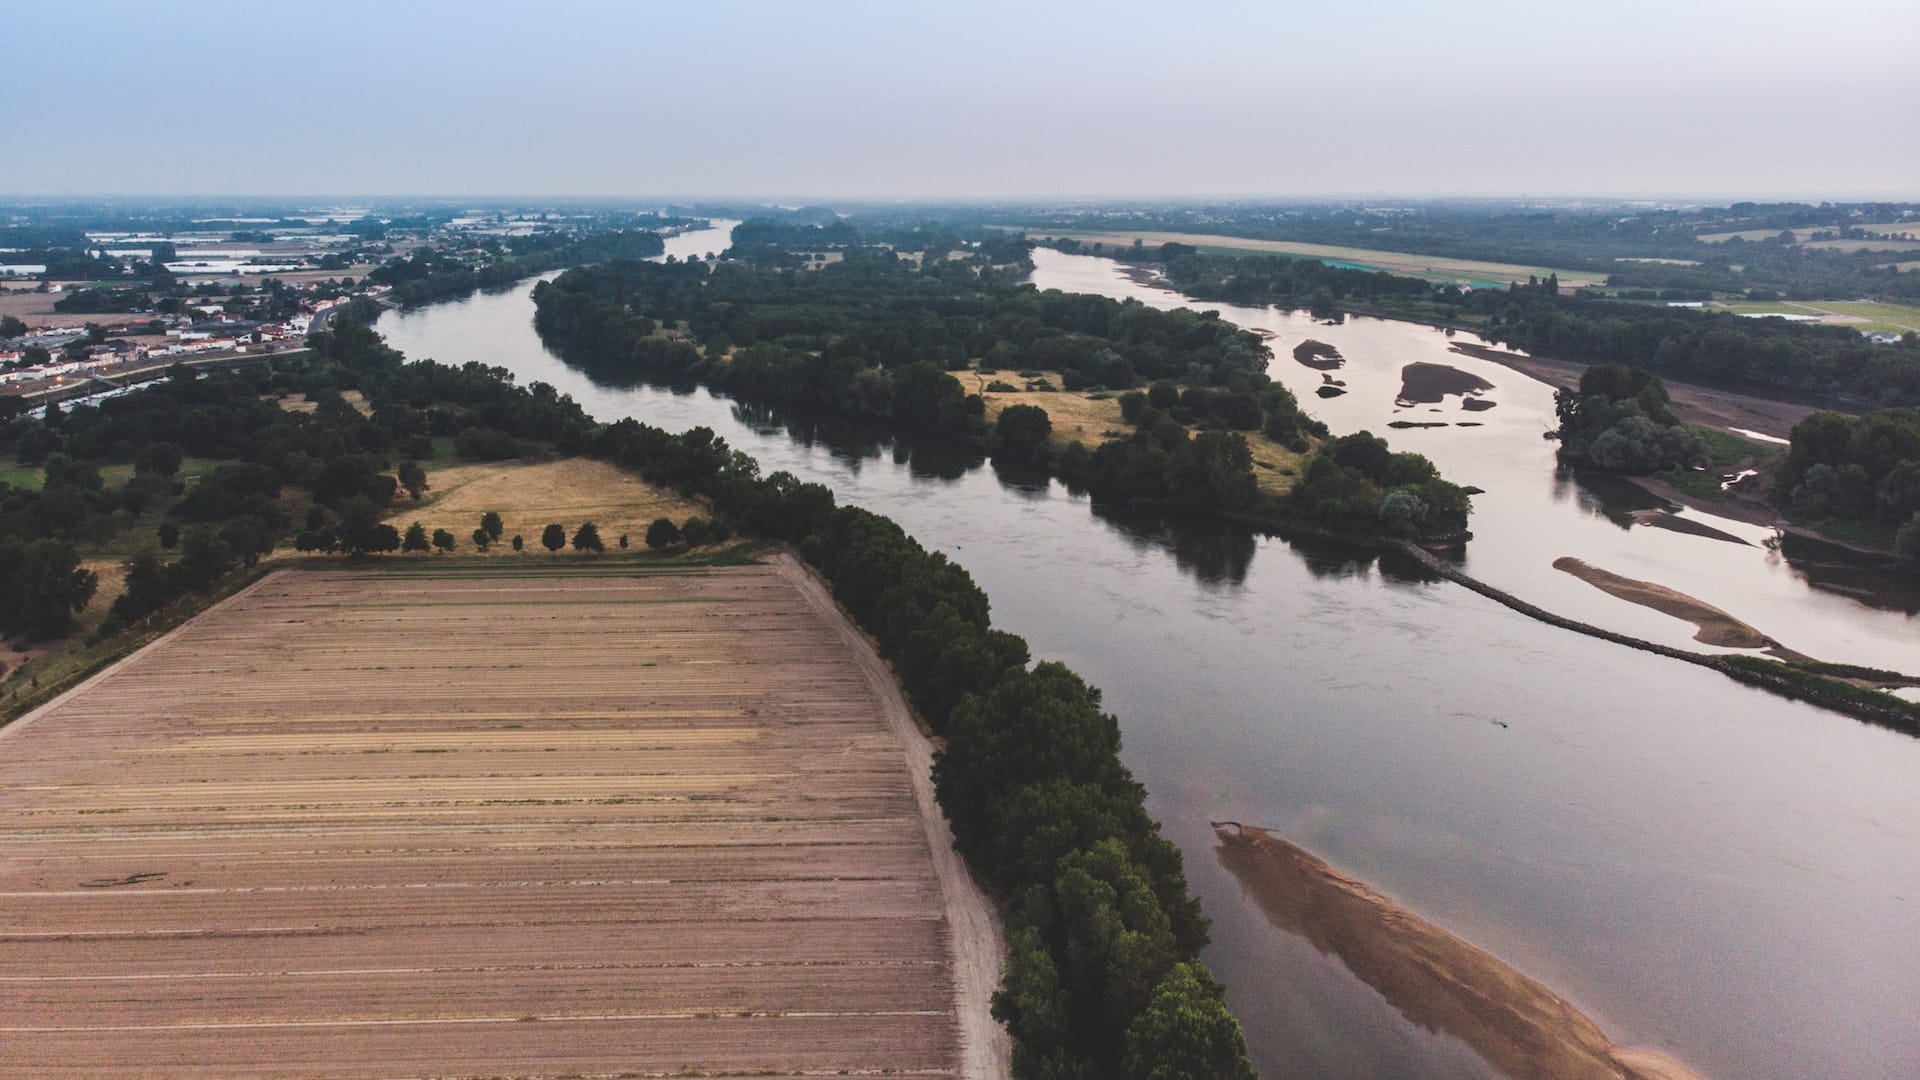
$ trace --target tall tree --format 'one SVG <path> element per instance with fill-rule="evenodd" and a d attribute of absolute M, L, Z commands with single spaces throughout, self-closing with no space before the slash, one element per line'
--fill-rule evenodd
<path fill-rule="evenodd" d="M 551 523 L 546 526 L 542 534 L 542 544 L 551 552 L 556 553 L 566 545 L 566 532 L 563 526 L 557 523 Z"/>

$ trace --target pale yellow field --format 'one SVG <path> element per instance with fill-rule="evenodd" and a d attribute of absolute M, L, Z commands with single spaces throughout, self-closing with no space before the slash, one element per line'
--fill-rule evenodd
<path fill-rule="evenodd" d="M 1098 400 L 1089 393 L 1058 390 L 1051 392 L 985 392 L 984 385 L 996 379 L 1019 387 L 1028 381 L 1009 371 L 988 378 L 971 371 L 957 377 L 970 392 L 980 393 L 985 402 L 987 419 L 994 420 L 1009 405 L 1024 404 L 1044 408 L 1052 426 L 1052 441 L 1058 445 L 1077 443 L 1092 451 L 1108 439 L 1128 436 L 1133 430 L 1122 415 L 1117 394 Z M 1244 432 L 1255 461 L 1255 473 L 1263 491 L 1279 495 L 1290 490 L 1297 479 L 1304 457 L 1256 432 Z M 1057 388 L 1063 383 L 1058 373 L 1049 372 L 1044 379 Z"/>
<path fill-rule="evenodd" d="M 541 532 L 548 523 L 561 523 L 570 535 L 584 521 L 593 521 L 609 550 L 616 550 L 619 534 L 630 534 L 630 544 L 640 548 L 648 525 L 662 516 L 682 525 L 689 516 L 709 516 L 709 510 L 676 494 L 652 486 L 606 462 L 579 457 L 539 463 L 513 462 L 466 464 L 428 470 L 429 489 L 419 505 L 410 503 L 402 492 L 387 521 L 402 531 L 416 519 L 430 531 L 446 527 L 458 539 L 458 552 L 472 554 L 471 534 L 486 511 L 499 511 L 505 524 L 502 540 L 489 554 L 512 557 L 510 540 L 517 533 L 525 538 L 526 555 L 548 556 L 540 544 Z"/>

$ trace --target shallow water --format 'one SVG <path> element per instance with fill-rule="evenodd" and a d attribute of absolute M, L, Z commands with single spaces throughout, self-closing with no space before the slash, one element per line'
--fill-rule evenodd
<path fill-rule="evenodd" d="M 533 333 L 528 286 L 383 318 L 379 328 L 409 356 L 492 363 L 558 387 L 603 421 L 628 416 L 674 430 L 705 424 L 773 470 L 828 484 L 843 501 L 880 511 L 966 566 L 994 600 L 996 622 L 1100 685 L 1124 729 L 1126 752 L 1216 925 L 1206 960 L 1223 979 L 1266 1076 L 1480 1077 L 1489 1070 L 1458 1041 L 1411 1025 L 1337 960 L 1269 924 L 1213 856 L 1210 818 L 1264 824 L 1538 978 L 1591 1013 L 1618 1042 L 1657 1047 L 1716 1077 L 1876 1077 L 1920 1074 L 1920 741 L 1742 687 L 1715 674 L 1543 626 L 1451 584 L 1426 582 L 1348 550 L 1303 547 L 1202 524 L 1105 517 L 1055 482 L 1001 473 L 962 451 L 905 444 L 860 426 L 789 419 L 701 391 L 599 385 L 545 351 Z M 1486 460 L 1478 449 L 1523 445 L 1449 428 L 1391 432 L 1393 443 L 1433 454 L 1448 474 L 1483 486 L 1468 565 L 1476 573 L 1573 616 L 1685 644 L 1692 627 L 1617 601 L 1550 568 L 1565 553 L 1695 594 L 1817 656 L 1901 630 L 1905 618 L 1816 592 L 1776 554 L 1613 521 L 1618 499 L 1552 472 L 1550 445 L 1523 461 Z M 1494 383 L 1495 408 L 1472 417 L 1536 441 L 1542 388 L 1503 368 L 1445 354 L 1445 337 L 1424 328 L 1369 320 L 1309 331 L 1342 347 L 1353 395 L 1316 405 L 1338 432 L 1389 418 L 1400 364 L 1417 358 L 1457 364 Z M 1070 269 L 1088 284 L 1110 271 L 1089 260 Z M 1276 372 L 1292 382 L 1290 346 L 1277 349 Z M 1749 606 L 1716 583 L 1773 597 Z M 1738 567 L 1716 571 L 1696 544 Z"/>

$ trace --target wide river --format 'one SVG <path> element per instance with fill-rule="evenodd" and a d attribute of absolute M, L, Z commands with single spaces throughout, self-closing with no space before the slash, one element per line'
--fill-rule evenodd
<path fill-rule="evenodd" d="M 1001 477 L 978 461 L 839 426 L 782 420 L 707 392 L 598 384 L 546 351 L 533 331 L 528 285 L 382 318 L 378 328 L 410 357 L 493 364 L 571 395 L 602 421 L 630 416 L 674 431 L 705 424 L 763 465 L 831 486 L 842 501 L 879 511 L 966 566 L 993 599 L 996 622 L 1101 686 L 1125 733 L 1125 754 L 1215 923 L 1206 961 L 1224 981 L 1265 1076 L 1483 1077 L 1491 1070 L 1460 1041 L 1415 1026 L 1339 961 L 1269 922 L 1215 857 L 1210 818 L 1265 825 L 1549 985 L 1594 1016 L 1616 1041 L 1664 1050 L 1713 1078 L 1920 1076 L 1920 741 L 1734 684 L 1714 673 L 1544 626 L 1454 585 L 1403 578 L 1373 559 L 1207 526 L 1117 520 L 1055 483 Z M 1700 596 L 1813 656 L 1920 667 L 1920 632 L 1906 602 L 1867 604 L 1819 587 L 1770 549 L 1614 522 L 1618 499 L 1554 474 L 1551 447 L 1538 437 L 1551 405 L 1546 387 L 1508 369 L 1453 354 L 1436 330 L 1368 319 L 1333 327 L 1269 310 L 1221 309 L 1228 318 L 1275 334 L 1273 371 L 1339 433 L 1365 426 L 1435 458 L 1449 477 L 1481 486 L 1467 562 L 1472 572 L 1560 612 L 1677 645 L 1690 645 L 1691 626 L 1614 599 L 1549 566 L 1561 554 Z M 1037 284 L 1176 306 L 1178 296 L 1131 280 L 1112 261 L 1039 251 Z M 1399 365 L 1415 360 L 1452 364 L 1487 379 L 1494 409 L 1464 413 L 1458 398 L 1398 411 Z M 1340 347 L 1349 395 L 1325 401 L 1312 395 L 1322 376 L 1293 361 L 1291 347 L 1308 336 Z M 675 238 L 670 253 L 722 250 L 725 228 Z M 1395 416 L 1484 425 L 1385 431 Z M 1713 522 L 1757 544 L 1761 530 Z"/>

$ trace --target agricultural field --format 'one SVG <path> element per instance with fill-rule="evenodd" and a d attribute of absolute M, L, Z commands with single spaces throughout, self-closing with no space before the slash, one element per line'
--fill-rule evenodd
<path fill-rule="evenodd" d="M 567 560 L 536 569 L 473 561 L 437 574 L 401 563 L 367 571 L 279 571 L 0 734 L 0 1038 L 8 1073 L 156 1077 L 437 1075 L 960 1076 L 961 1041 L 947 836 L 909 762 L 924 766 L 924 743 L 875 673 L 878 660 L 851 647 L 819 589 L 790 565 L 615 572 Z"/>
<path fill-rule="evenodd" d="M 503 540 L 522 535 L 528 548 L 523 557 L 548 554 L 538 546 L 542 530 L 549 523 L 562 523 L 570 535 L 582 522 L 593 521 L 607 546 L 613 548 L 621 534 L 629 534 L 633 545 L 640 545 L 650 523 L 663 516 L 683 525 L 688 517 L 710 515 L 704 507 L 601 460 L 570 458 L 536 463 L 518 462 L 459 464 L 428 468 L 429 489 L 419 504 L 409 503 L 402 492 L 388 521 L 402 531 L 416 519 L 430 531 L 445 527 L 454 534 L 463 553 L 470 549 L 469 537 L 486 511 L 500 512 L 504 525 Z M 509 543 L 491 549 L 492 555 L 513 556 Z"/>
<path fill-rule="evenodd" d="M 1710 306 L 1742 314 L 1761 315 L 1772 314 L 1819 317 L 1816 321 L 1847 325 L 1864 332 L 1905 333 L 1911 331 L 1920 332 L 1920 306 L 1862 301 L 1776 301 L 1772 302 L 1740 301 Z"/>
<path fill-rule="evenodd" d="M 1273 254 L 1319 259 L 1333 264 L 1426 278 L 1436 282 L 1474 285 L 1501 284 L 1557 274 L 1562 286 L 1604 285 L 1606 275 L 1583 271 L 1528 266 L 1291 241 L 1262 240 L 1218 235 L 1165 232 L 1100 232 L 1062 231 L 1030 234 L 1038 238 L 1072 238 L 1084 244 L 1102 243 L 1109 248 L 1129 248 L 1137 238 L 1150 248 L 1171 242 L 1191 245 L 1206 253 L 1230 255 Z"/>

